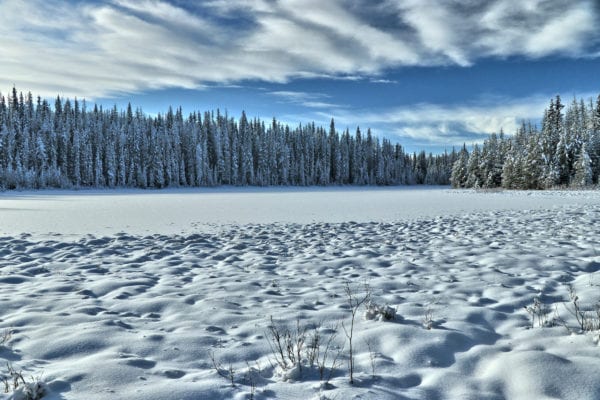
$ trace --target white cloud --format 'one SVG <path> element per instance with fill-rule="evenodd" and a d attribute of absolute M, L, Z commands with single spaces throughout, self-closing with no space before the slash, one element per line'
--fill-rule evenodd
<path fill-rule="evenodd" d="M 196 30 L 207 33 L 218 28 L 209 21 L 191 14 L 180 8 L 159 0 L 114 0 L 114 4 L 128 9 L 132 11 L 158 19 L 169 24 L 176 24 L 180 27 L 190 28 Z"/>
<path fill-rule="evenodd" d="M 268 95 L 278 97 L 284 102 L 295 104 L 310 108 L 321 109 L 343 109 L 345 106 L 329 102 L 323 101 L 331 96 L 323 93 L 311 92 L 312 93 L 296 91 L 273 91 L 267 93 Z"/>
<path fill-rule="evenodd" d="M 397 80 L 393 80 L 380 78 L 373 78 L 368 81 L 372 83 L 385 84 L 397 84 L 398 82 Z"/>
<path fill-rule="evenodd" d="M 195 88 L 212 83 L 229 84 L 249 79 L 283 82 L 293 78 L 322 76 L 352 79 L 366 75 L 377 78 L 387 68 L 403 66 L 438 65 L 470 65 L 482 57 L 519 55 L 533 58 L 555 54 L 583 57 L 597 57 L 600 32 L 596 29 L 598 16 L 593 0 L 497 0 L 481 2 L 418 0 L 251 0 L 188 2 L 185 7 L 161 0 L 105 0 L 101 2 L 68 2 L 64 0 L 2 0 L 0 4 L 0 87 L 8 88 L 14 85 L 44 95 L 64 94 L 91 97 L 169 87 Z"/>
<path fill-rule="evenodd" d="M 465 143 L 469 145 L 483 142 L 490 134 L 503 132 L 507 135 L 513 135 L 523 122 L 537 125 L 539 130 L 544 110 L 548 107 L 550 100 L 556 95 L 550 94 L 540 94 L 518 99 L 503 97 L 481 97 L 478 102 L 458 104 L 436 104 L 426 103 L 366 111 L 362 110 L 335 107 L 316 110 L 302 114 L 282 115 L 281 120 L 289 121 L 292 126 L 299 122 L 304 123 L 314 122 L 318 125 L 327 126 L 333 117 L 338 131 L 348 130 L 353 134 L 359 126 L 364 133 L 370 127 L 374 135 L 391 139 L 412 149 L 432 148 L 436 151 L 440 150 L 440 145 L 459 147 Z M 595 101 L 597 94 L 590 92 L 576 94 L 574 98 Z M 570 101 L 563 99 L 564 103 Z"/>
<path fill-rule="evenodd" d="M 555 54 L 563 54 L 578 57 L 588 56 L 588 45 L 598 44 L 598 34 L 595 27 L 598 23 L 598 16 L 592 1 L 570 2 L 555 0 L 530 0 L 526 1 L 516 0 L 497 1 L 482 14 L 479 23 L 483 34 L 476 38 L 476 42 L 486 54 L 503 56 L 520 55 L 535 58 Z"/>
<path fill-rule="evenodd" d="M 534 96 L 517 100 L 505 99 L 496 99 L 496 101 L 483 100 L 478 104 L 441 105 L 433 104 L 421 104 L 395 108 L 373 112 L 350 112 L 342 110 L 335 110 L 329 113 L 321 112 L 318 116 L 318 121 L 327 121 L 333 117 L 338 127 L 344 130 L 346 126 L 353 130 L 359 125 L 364 128 L 371 127 L 375 134 L 396 139 L 403 143 L 407 142 L 430 145 L 442 143 L 449 145 L 460 146 L 465 142 L 469 144 L 482 141 L 492 133 L 499 133 L 501 129 L 507 134 L 513 134 L 523 121 L 536 121 L 540 119 L 552 96 Z"/>
<path fill-rule="evenodd" d="M 594 26 L 595 22 L 592 10 L 587 10 L 583 8 L 569 10 L 564 14 L 543 26 L 527 39 L 526 46 L 526 50 L 531 54 L 537 56 L 541 56 L 563 51 L 568 53 L 579 54 L 582 48 L 585 44 L 585 40 L 590 26 Z"/>
<path fill-rule="evenodd" d="M 468 48 L 463 48 L 461 41 L 461 32 L 464 25 L 464 20 L 453 14 L 451 9 L 440 6 L 439 2 L 434 0 L 407 0 L 400 3 L 402 14 L 407 22 L 416 30 L 420 42 L 424 49 L 433 54 L 446 58 L 451 62 L 463 66 L 467 66 L 471 64 L 467 52 Z"/>

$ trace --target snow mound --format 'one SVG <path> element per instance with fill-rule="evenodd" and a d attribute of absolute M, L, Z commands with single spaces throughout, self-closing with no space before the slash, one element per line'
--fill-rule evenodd
<path fill-rule="evenodd" d="M 524 209 L 491 209 L 474 213 L 376 221 L 272 222 L 230 224 L 178 234 L 161 232 L 149 234 L 124 233 L 72 235 L 76 232 L 52 235 L 7 234 L 0 239 L 0 333 L 10 329 L 10 339 L 0 346 L 0 367 L 7 361 L 27 376 L 43 376 L 47 393 L 44 399 L 241 399 L 354 398 L 377 399 L 600 399 L 597 331 L 581 331 L 570 307 L 569 285 L 576 291 L 582 309 L 591 317 L 600 298 L 600 253 L 600 205 L 586 202 L 564 205 L 559 193 L 556 207 Z M 308 326 L 306 347 L 316 325 L 325 339 L 333 336 L 329 356 L 339 355 L 338 363 L 326 362 L 332 369 L 326 385 L 307 360 L 280 372 L 267 336 L 271 316 L 284 326 Z M 348 329 L 351 316 L 344 290 L 347 281 L 361 285 L 366 281 L 376 302 L 359 310 L 354 327 L 355 384 L 348 383 Z M 536 298 L 548 319 L 562 322 L 553 324 L 533 324 L 529 310 Z M 17 399 L 16 393 L 0 395 L 1 399 Z M 464 200 L 472 194 L 450 194 Z"/>

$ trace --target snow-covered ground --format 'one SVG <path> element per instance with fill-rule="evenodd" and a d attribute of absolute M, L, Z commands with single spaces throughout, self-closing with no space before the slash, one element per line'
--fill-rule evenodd
<path fill-rule="evenodd" d="M 123 232 L 138 235 L 161 234 L 186 234 L 218 230 L 227 225 L 277 223 L 291 223 L 308 224 L 318 222 L 340 223 L 345 222 L 389 222 L 491 211 L 547 209 L 559 206 L 569 206 L 583 204 L 598 204 L 600 195 L 593 191 L 537 192 L 518 191 L 508 192 L 479 192 L 468 190 L 457 191 L 442 187 L 335 188 L 235 188 L 156 190 L 109 190 L 0 192 L 0 236 L 13 236 L 26 232 L 35 235 L 53 232 L 63 235 L 110 235 Z"/>
<path fill-rule="evenodd" d="M 599 324 L 596 308 L 600 292 L 600 192 L 497 192 L 453 191 L 445 188 L 357 189 L 224 189 L 171 191 L 0 192 L 0 374 L 6 375 L 5 359 L 28 380 L 37 377 L 47 384 L 47 399 L 535 399 L 600 399 L 600 353 L 597 325 L 582 331 L 574 315 L 568 287 L 573 287 L 589 325 Z M 351 318 L 347 288 L 357 301 L 370 293 L 372 302 L 397 310 L 391 321 L 365 318 L 366 307 L 359 307 L 353 331 L 354 383 L 349 384 L 348 365 Z M 285 371 L 278 364 L 272 332 L 295 332 L 307 330 L 300 369 L 289 365 Z M 321 325 L 320 361 L 327 352 L 323 380 L 316 361 L 312 367 L 306 358 L 315 327 Z"/>

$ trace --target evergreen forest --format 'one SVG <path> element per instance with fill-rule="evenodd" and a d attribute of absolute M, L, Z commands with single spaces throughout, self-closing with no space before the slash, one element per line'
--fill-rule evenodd
<path fill-rule="evenodd" d="M 475 144 L 470 153 L 464 145 L 452 169 L 451 182 L 454 187 L 483 188 L 532 189 L 563 188 L 574 187 L 578 188 L 587 187 L 598 184 L 600 175 L 600 94 L 595 102 L 574 98 L 568 107 L 564 106 L 559 95 L 551 101 L 544 113 L 541 123 L 541 130 L 529 123 L 524 122 L 512 137 L 506 137 L 501 131 L 499 135 L 493 134 L 480 146 Z"/>
<path fill-rule="evenodd" d="M 409 153 L 399 144 L 372 135 L 370 129 L 338 132 L 332 119 L 328 130 L 313 123 L 292 128 L 273 119 L 269 124 L 257 118 L 248 119 L 244 111 L 238 119 L 219 111 L 193 112 L 185 116 L 180 108 L 153 117 L 128 105 L 127 110 L 105 109 L 99 106 L 88 107 L 85 101 L 56 98 L 53 107 L 46 100 L 13 90 L 6 96 L 0 95 L 0 189 L 79 188 L 152 188 L 218 186 L 401 185 L 419 184 L 448 185 L 458 188 L 544 189 L 548 188 L 589 187 L 600 182 L 600 95 L 595 102 L 574 99 L 568 107 L 564 106 L 559 95 L 552 99 L 542 118 L 540 127 L 524 122 L 514 135 L 492 134 L 483 143 L 441 154 Z"/>
<path fill-rule="evenodd" d="M 364 134 L 358 127 L 352 135 L 348 130 L 337 132 L 333 119 L 328 130 L 313 123 L 292 128 L 273 119 L 269 124 L 259 119 L 248 119 L 244 112 L 236 119 L 218 111 L 184 115 L 181 109 L 151 116 L 129 106 L 125 110 L 105 109 L 97 105 L 89 108 L 85 101 L 56 98 L 53 108 L 47 101 L 38 97 L 34 100 L 31 93 L 24 95 L 14 88 L 8 96 L 0 96 L 0 189 L 55 188 L 111 188 L 122 187 L 151 188 L 232 185 L 238 186 L 311 185 L 383 185 L 434 184 L 449 185 L 452 166 L 458 156 L 457 152 L 434 155 L 423 152 L 407 154 L 401 145 L 374 137 L 369 129 Z"/>

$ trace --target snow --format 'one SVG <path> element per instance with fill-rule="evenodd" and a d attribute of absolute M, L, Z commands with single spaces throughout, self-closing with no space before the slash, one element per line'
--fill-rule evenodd
<path fill-rule="evenodd" d="M 293 188 L 248 188 L 185 189 L 169 190 L 108 190 L 0 192 L 0 235 L 13 236 L 26 232 L 33 235 L 56 233 L 63 235 L 111 235 L 124 232 L 137 235 L 160 234 L 189 234 L 201 231 L 213 231 L 225 225 L 281 223 L 298 223 L 385 222 L 498 210 L 518 210 L 541 209 L 579 204 L 595 204 L 599 198 L 596 191 L 530 192 L 526 191 L 490 192 L 467 190 L 452 190 L 445 187 L 401 187 L 381 188 L 373 187 Z"/>
<path fill-rule="evenodd" d="M 0 365 L 8 361 L 27 378 L 38 377 L 45 385 L 45 399 L 315 399 L 599 399 L 598 328 L 582 332 L 571 312 L 568 285 L 572 285 L 587 316 L 593 321 L 600 296 L 600 191 L 511 192 L 456 191 L 445 188 L 288 188 L 284 189 L 220 188 L 175 191 L 76 191 L 6 192 L 0 194 L 0 333 L 12 332 L 0 347 Z M 277 363 L 268 339 L 271 316 L 278 329 L 320 326 L 324 340 L 336 331 L 330 356 L 340 352 L 339 362 L 328 385 L 321 382 L 317 367 L 305 360 L 283 371 Z M 368 283 L 372 302 L 358 311 L 354 328 L 355 383 L 347 381 L 348 345 L 344 329 L 350 327 L 350 312 L 345 292 L 346 281 L 356 296 L 366 295 L 364 284 Z M 544 306 L 547 323 L 542 327 L 527 313 L 537 297 Z M 373 315 L 381 309 L 397 313 L 392 321 Z M 229 367 L 234 371 L 234 388 L 226 378 Z"/>

